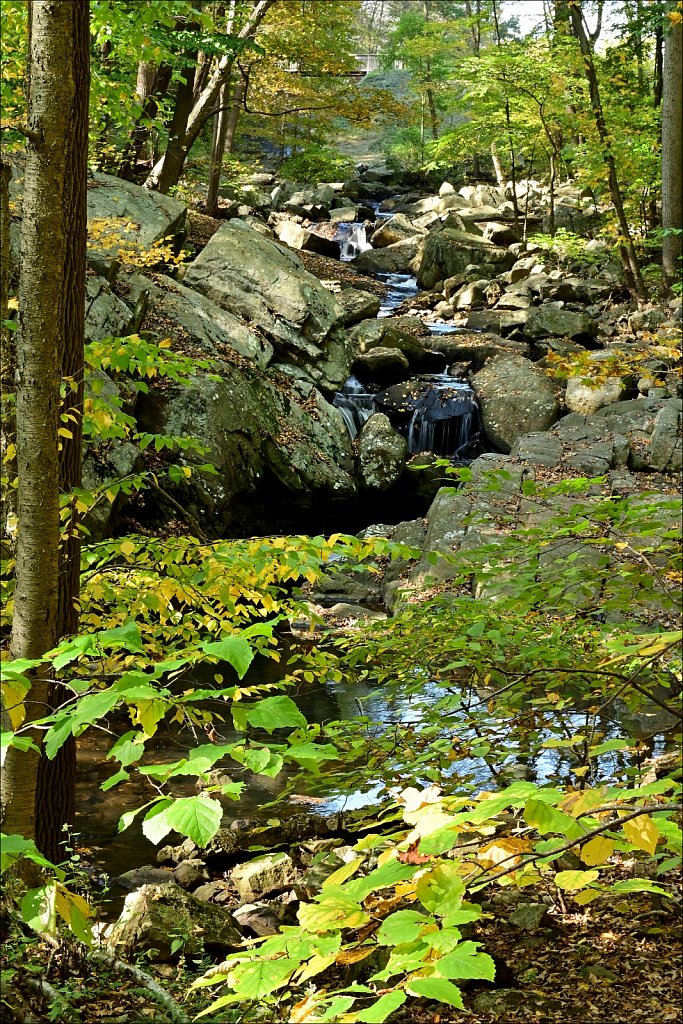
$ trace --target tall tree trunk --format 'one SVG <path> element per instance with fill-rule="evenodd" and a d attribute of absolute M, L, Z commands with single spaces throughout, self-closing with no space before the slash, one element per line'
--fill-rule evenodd
<path fill-rule="evenodd" d="M 89 3 L 64 0 L 33 0 L 29 7 L 28 127 L 30 132 L 26 160 L 21 246 L 20 331 L 17 352 L 17 454 L 19 471 L 16 585 L 10 649 L 12 657 L 39 658 L 57 642 L 61 630 L 75 626 L 78 565 L 78 537 L 60 553 L 59 479 L 70 485 L 80 478 L 86 213 L 87 123 L 89 80 Z M 38 786 L 40 753 L 8 750 L 2 778 L 3 829 L 37 839 L 47 856 L 58 856 L 63 812 L 68 805 L 73 815 L 73 748 L 59 763 L 45 764 L 49 773 Z M 60 698 L 42 673 L 34 678 L 26 703 L 29 723 L 51 711 L 51 700 Z M 74 435 L 59 453 L 60 379 L 63 372 L 74 378 L 66 405 L 76 418 L 66 424 Z"/>
<path fill-rule="evenodd" d="M 215 216 L 218 208 L 218 198 L 227 131 L 228 117 L 227 101 L 231 82 L 227 81 L 220 89 L 218 102 L 219 109 L 214 118 L 210 166 L 206 205 L 206 213 L 210 216 Z"/>
<path fill-rule="evenodd" d="M 178 182 L 187 155 L 199 136 L 208 118 L 214 109 L 221 86 L 229 79 L 235 60 L 232 54 L 221 57 L 214 71 L 210 76 L 204 89 L 197 99 L 188 118 L 185 136 L 178 148 L 178 158 L 173 173 L 165 173 L 164 168 L 166 154 L 159 160 L 144 183 L 145 187 L 154 190 L 159 190 L 162 179 L 170 187 Z M 253 38 L 267 12 L 279 0 L 258 0 L 254 5 L 249 18 L 236 37 L 240 40 Z"/>
<path fill-rule="evenodd" d="M 137 163 L 144 158 L 145 148 L 150 143 L 151 129 L 149 124 L 156 116 L 159 109 L 159 101 L 165 96 L 171 82 L 172 70 L 169 65 L 163 64 L 158 68 L 148 64 L 140 63 L 138 67 L 136 94 L 141 106 L 141 110 L 121 159 L 117 175 L 127 180 L 132 180 Z"/>
<path fill-rule="evenodd" d="M 665 232 L 677 229 L 677 234 L 665 234 L 662 246 L 662 269 L 665 282 L 669 286 L 680 280 L 683 269 L 680 261 L 683 254 L 683 237 L 680 232 L 683 227 L 683 129 L 682 125 L 683 111 L 683 29 L 680 21 L 671 25 L 671 31 L 665 42 L 663 70 L 662 119 L 662 225 Z"/>
<path fill-rule="evenodd" d="M 661 24 L 655 29 L 655 49 L 653 79 L 653 105 L 656 109 L 660 106 L 662 98 L 663 74 L 663 28 Z"/>
<path fill-rule="evenodd" d="M 506 184 L 506 177 L 498 154 L 496 141 L 491 142 L 490 151 L 497 183 L 499 187 L 504 188 Z"/>
<path fill-rule="evenodd" d="M 10 267 L 10 211 L 9 188 L 11 177 L 11 165 L 0 157 L 0 410 L 0 464 L 2 475 L 7 477 L 7 484 L 0 490 L 0 541 L 11 536 L 11 521 L 16 511 L 16 493 L 14 486 L 16 475 L 16 455 L 12 455 L 15 445 L 15 416 L 9 397 L 15 390 L 15 348 L 11 330 L 4 325 L 9 316 Z"/>
<path fill-rule="evenodd" d="M 647 293 L 642 277 L 624 208 L 623 199 L 615 162 L 607 129 L 600 97 L 599 87 L 590 45 L 585 29 L 581 9 L 577 0 L 569 0 L 570 12 L 574 34 L 578 40 L 583 57 L 584 71 L 589 89 L 589 93 L 597 130 L 603 151 L 603 158 L 607 167 L 610 194 L 619 223 L 622 240 L 620 250 L 624 271 L 629 284 L 641 299 L 647 299 Z"/>
<path fill-rule="evenodd" d="M 186 155 L 184 143 L 189 117 L 192 112 L 195 65 L 187 65 L 181 73 L 181 79 L 178 83 L 174 110 L 169 130 L 169 134 L 163 167 L 159 178 L 158 191 L 167 194 L 170 188 L 177 184 L 181 176 Z"/>

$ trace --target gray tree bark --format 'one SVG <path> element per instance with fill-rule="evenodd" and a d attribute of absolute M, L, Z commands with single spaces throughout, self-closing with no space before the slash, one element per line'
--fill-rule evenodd
<path fill-rule="evenodd" d="M 665 234 L 662 246 L 662 270 L 665 282 L 669 286 L 680 280 L 683 273 L 681 258 L 683 254 L 683 237 L 680 233 L 683 225 L 683 28 L 680 22 L 672 25 L 670 34 L 665 41 L 663 69 L 662 114 L 662 225 L 665 231 L 678 228 L 678 234 Z"/>
<path fill-rule="evenodd" d="M 15 391 L 15 354 L 12 333 L 5 325 L 9 315 L 10 263 L 10 220 L 9 187 L 11 176 L 11 165 L 0 157 L 0 410 L 0 474 L 7 479 L 7 483 L 0 486 L 0 540 L 11 537 L 10 520 L 16 511 L 16 492 L 13 485 L 16 477 L 16 457 L 12 457 L 12 450 L 15 444 L 15 415 L 9 398 Z"/>
<path fill-rule="evenodd" d="M 21 243 L 20 326 L 17 347 L 16 435 L 19 482 L 17 496 L 18 522 L 16 580 L 10 649 L 12 657 L 38 659 L 56 643 L 65 622 L 74 615 L 73 594 L 60 593 L 60 568 L 72 572 L 60 550 L 59 480 L 65 478 L 65 464 L 80 463 L 80 414 L 70 426 L 75 439 L 69 454 L 59 450 L 60 384 L 64 372 L 72 376 L 67 406 L 77 410 L 82 399 L 82 342 L 85 264 L 85 176 L 87 165 L 87 111 L 89 80 L 89 5 L 87 0 L 33 0 L 29 7 L 28 132 Z M 39 752 L 9 749 L 2 774 L 2 818 L 4 831 L 35 838 Z M 51 708 L 50 682 L 44 671 L 35 674 L 26 702 L 28 723 L 45 715 Z M 54 795 L 55 779 L 43 796 L 49 801 Z M 40 806 L 41 816 L 52 808 Z"/>

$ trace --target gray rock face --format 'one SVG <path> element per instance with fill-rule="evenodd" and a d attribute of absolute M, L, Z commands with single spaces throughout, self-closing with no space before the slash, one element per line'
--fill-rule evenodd
<path fill-rule="evenodd" d="M 363 427 L 360 437 L 360 463 L 361 483 L 367 489 L 377 491 L 385 491 L 398 481 L 404 470 L 407 448 L 405 439 L 395 431 L 387 417 L 381 413 L 376 413 L 367 420 Z"/>
<path fill-rule="evenodd" d="M 361 380 L 372 381 L 382 384 L 393 383 L 405 379 L 409 369 L 409 360 L 398 348 L 391 348 L 383 346 L 377 346 L 358 356 L 353 365 L 354 372 Z"/>
<path fill-rule="evenodd" d="M 85 327 L 85 342 L 100 340 L 109 337 L 122 337 L 131 332 L 132 310 L 116 295 L 112 292 L 108 281 L 104 277 L 88 276 L 86 280 Z"/>
<path fill-rule="evenodd" d="M 380 249 L 369 249 L 361 253 L 352 261 L 352 265 L 358 270 L 368 273 L 395 273 L 408 272 L 412 261 L 416 255 L 421 236 L 415 236 L 392 244 Z"/>
<path fill-rule="evenodd" d="M 359 289 L 349 288 L 341 291 L 336 297 L 343 310 L 341 322 L 344 326 L 351 326 L 370 318 L 376 317 L 381 305 L 380 298 L 373 294 Z"/>
<path fill-rule="evenodd" d="M 428 234 L 418 249 L 413 266 L 419 286 L 423 288 L 432 288 L 436 282 L 463 273 L 470 264 L 493 263 L 502 270 L 512 265 L 515 258 L 507 249 L 500 248 L 478 236 L 449 228 Z"/>
<path fill-rule="evenodd" d="M 494 331 L 502 335 L 506 335 L 519 328 L 524 330 L 530 313 L 528 309 L 508 310 L 488 310 L 474 311 L 469 314 L 466 324 L 467 329 L 472 330 Z"/>
<path fill-rule="evenodd" d="M 266 340 L 251 330 L 235 316 L 198 292 L 162 275 L 158 275 L 153 282 L 139 274 L 129 278 L 131 298 L 136 298 L 144 290 L 148 292 L 148 327 L 153 331 L 156 327 L 156 320 L 163 322 L 173 321 L 179 328 L 174 337 L 183 336 L 213 356 L 221 354 L 227 346 L 260 368 L 266 368 L 273 355 L 273 346 Z"/>
<path fill-rule="evenodd" d="M 538 338 L 550 336 L 567 337 L 574 338 L 587 336 L 592 337 L 597 333 L 597 324 L 586 314 L 558 308 L 551 305 L 543 305 L 530 311 L 525 329 L 525 334 L 532 338 Z"/>
<path fill-rule="evenodd" d="M 516 440 L 524 434 L 546 430 L 558 419 L 560 407 L 552 383 L 527 360 L 520 356 L 502 355 L 492 358 L 487 365 L 472 378 L 472 386 L 479 401 L 485 432 L 493 444 L 504 452 L 508 452 Z"/>
<path fill-rule="evenodd" d="M 175 884 L 168 885 L 148 884 L 127 896 L 120 918 L 113 926 L 107 938 L 108 945 L 130 951 L 157 950 L 154 959 L 162 962 L 172 959 L 171 945 L 176 938 L 184 940 L 183 948 L 186 953 L 200 953 L 205 949 L 217 953 L 222 953 L 238 948 L 242 941 L 242 936 L 227 913 L 218 906 L 200 901 Z"/>
<path fill-rule="evenodd" d="M 279 239 L 293 249 L 309 251 L 335 259 L 340 258 L 340 248 L 339 243 L 308 230 L 292 221 L 282 221 L 275 227 L 275 233 Z"/>
<path fill-rule="evenodd" d="M 281 379 L 278 386 L 266 375 L 223 364 L 220 381 L 197 377 L 193 386 L 142 395 L 139 416 L 141 428 L 168 434 L 197 436 L 210 450 L 200 461 L 211 461 L 218 471 L 217 475 L 194 474 L 187 484 L 182 502 L 206 530 L 222 535 L 253 519 L 253 504 L 262 492 L 261 504 L 268 505 L 267 488 L 274 485 L 298 497 L 317 494 L 321 500 L 350 495 L 354 492 L 352 447 L 340 415 L 308 382 Z"/>
<path fill-rule="evenodd" d="M 298 873 L 289 855 L 285 853 L 273 853 L 238 866 L 231 871 L 230 878 L 237 888 L 241 899 L 252 903 L 260 896 L 290 888 L 298 880 Z"/>
<path fill-rule="evenodd" d="M 584 415 L 591 415 L 604 407 L 619 401 L 625 392 L 625 382 L 619 378 L 609 379 L 599 384 L 593 385 L 583 384 L 582 378 L 570 377 L 567 382 L 565 400 L 567 407 L 570 411 Z"/>
<path fill-rule="evenodd" d="M 401 241 L 407 240 L 422 232 L 418 230 L 412 221 L 404 214 L 399 213 L 384 221 L 378 229 L 371 235 L 370 242 L 374 248 L 383 248 Z"/>
<path fill-rule="evenodd" d="M 233 314 L 252 322 L 266 334 L 280 355 L 303 366 L 323 387 L 333 390 L 348 376 L 349 361 L 340 324 L 344 312 L 335 297 L 307 272 L 293 253 L 284 250 L 238 220 L 222 225 L 187 271 L 184 282 Z"/>
<path fill-rule="evenodd" d="M 513 354 L 523 356 L 529 356 L 529 346 L 524 342 L 520 342 L 503 338 L 496 334 L 491 333 L 469 332 L 462 331 L 450 335 L 436 336 L 429 342 L 435 350 L 441 352 L 451 361 L 471 363 L 475 370 L 481 369 L 490 357 L 501 354 Z"/>

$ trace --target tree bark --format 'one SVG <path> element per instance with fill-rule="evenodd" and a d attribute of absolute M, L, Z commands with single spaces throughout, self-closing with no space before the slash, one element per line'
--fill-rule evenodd
<path fill-rule="evenodd" d="M 178 181 L 188 154 L 202 130 L 215 105 L 221 86 L 229 79 L 235 60 L 234 55 L 230 54 L 221 58 L 194 105 L 187 122 L 187 128 L 184 138 L 178 147 L 178 156 L 172 175 L 163 171 L 167 155 L 161 157 L 144 183 L 144 187 L 159 191 L 162 180 L 170 187 Z M 253 38 L 266 13 L 279 0 L 258 0 L 254 5 L 250 16 L 236 37 L 240 40 Z"/>
<path fill-rule="evenodd" d="M 12 333 L 5 325 L 9 315 L 10 267 L 10 220 L 9 187 L 11 176 L 11 165 L 0 157 L 0 405 L 2 414 L 0 418 L 0 473 L 8 479 L 0 492 L 0 539 L 10 537 L 12 530 L 11 521 L 16 513 L 16 492 L 13 485 L 16 478 L 16 457 L 11 454 L 15 441 L 15 421 L 14 410 L 9 400 L 15 389 L 15 348 Z"/>
<path fill-rule="evenodd" d="M 171 82 L 172 70 L 169 65 L 163 64 L 158 68 L 141 62 L 138 67 L 136 94 L 141 104 L 141 111 L 119 165 L 118 175 L 126 180 L 133 180 L 136 165 L 144 156 L 145 148 L 150 141 L 151 129 L 149 124 L 157 115 L 159 108 L 159 102 L 165 95 Z"/>
<path fill-rule="evenodd" d="M 87 121 L 89 78 L 89 3 L 64 0 L 33 0 L 29 7 L 28 124 L 30 132 L 26 162 L 21 245 L 20 328 L 17 350 L 17 453 L 19 474 L 16 585 L 10 649 L 13 658 L 40 658 L 77 619 L 72 582 L 79 576 L 77 535 L 60 554 L 59 480 L 71 484 L 80 474 L 85 256 L 85 180 L 87 164 Z M 66 805 L 73 807 L 73 752 L 67 752 L 59 769 L 38 790 L 39 752 L 8 750 L 2 781 L 3 829 L 37 839 L 47 856 L 58 856 L 61 825 L 55 818 Z M 26 702 L 28 723 L 49 713 L 55 693 L 43 672 L 34 678 Z M 72 378 L 65 407 L 76 417 L 65 425 L 73 434 L 58 451 L 61 408 L 59 383 L 63 372 Z M 51 822 L 51 836 L 46 836 L 42 821 Z"/>
<path fill-rule="evenodd" d="M 624 272 L 629 283 L 640 299 L 647 299 L 647 293 L 640 270 L 623 204 L 623 200 L 610 140 L 607 130 L 600 95 L 598 81 L 591 50 L 578 0 L 569 0 L 569 7 L 574 34 L 578 40 L 583 57 L 584 70 L 598 134 L 603 151 L 603 158 L 608 170 L 608 177 L 610 194 L 620 226 L 621 236 L 620 250 Z"/>
<path fill-rule="evenodd" d="M 169 131 L 169 136 L 162 170 L 159 178 L 158 191 L 167 194 L 171 187 L 177 184 L 181 176 L 186 154 L 184 147 L 184 141 L 189 118 L 192 108 L 195 70 L 196 65 L 187 65 L 181 73 L 182 77 L 178 84 L 174 109 Z"/>
<path fill-rule="evenodd" d="M 679 23 L 672 23 L 670 34 L 665 41 L 663 73 L 662 114 L 662 225 L 665 232 L 677 229 L 678 234 L 664 234 L 662 246 L 662 271 L 665 282 L 669 287 L 681 279 L 682 270 L 681 261 L 683 254 L 683 237 L 680 232 L 683 227 L 683 124 L 683 26 Z"/>

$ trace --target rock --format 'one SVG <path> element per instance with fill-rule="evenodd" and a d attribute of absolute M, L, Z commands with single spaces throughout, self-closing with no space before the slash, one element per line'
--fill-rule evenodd
<path fill-rule="evenodd" d="M 386 491 L 396 483 L 403 473 L 407 451 L 406 441 L 392 426 L 388 418 L 383 413 L 376 413 L 369 418 L 364 425 L 360 435 L 359 463 L 362 484 L 366 489 L 374 491 Z"/>
<path fill-rule="evenodd" d="M 484 238 L 499 246 L 508 246 L 521 240 L 521 233 L 520 228 L 510 223 L 503 223 L 496 221 L 490 221 L 486 223 L 483 234 Z"/>
<path fill-rule="evenodd" d="M 230 879 L 238 890 L 241 899 L 252 903 L 260 896 L 284 890 L 292 887 L 298 879 L 298 873 L 290 856 L 282 852 L 270 854 L 237 866 L 230 872 Z"/>
<path fill-rule="evenodd" d="M 487 302 L 487 296 L 486 289 L 489 282 L 482 280 L 463 285 L 452 297 L 452 303 L 455 309 L 472 308 L 481 308 L 486 306 Z"/>
<path fill-rule="evenodd" d="M 407 375 L 409 368 L 409 362 L 407 358 L 399 349 L 378 346 L 358 356 L 353 364 L 353 371 L 362 381 L 371 381 L 381 384 L 387 384 L 404 379 Z"/>
<path fill-rule="evenodd" d="M 333 224 L 346 223 L 359 223 L 368 220 L 374 219 L 374 211 L 369 207 L 361 205 L 355 205 L 336 208 L 330 211 L 330 220 Z"/>
<path fill-rule="evenodd" d="M 383 273 L 409 273 L 411 263 L 416 256 L 421 236 L 415 236 L 379 249 L 369 249 L 361 253 L 351 261 L 352 266 L 359 271 L 372 274 Z"/>
<path fill-rule="evenodd" d="M 85 342 L 101 340 L 108 337 L 122 337 L 131 333 L 133 312 L 130 307 L 111 291 L 111 286 L 105 277 L 87 275 L 86 279 L 85 324 Z"/>
<path fill-rule="evenodd" d="M 168 885 L 150 884 L 127 896 L 121 915 L 107 938 L 108 946 L 138 953 L 148 950 L 150 958 L 159 961 L 169 961 L 174 955 L 171 947 L 175 940 L 182 940 L 182 951 L 189 954 L 207 952 L 220 955 L 238 948 L 242 942 L 242 936 L 225 911 L 214 905 L 200 901 L 175 884 Z"/>
<path fill-rule="evenodd" d="M 384 248 L 390 245 L 413 238 L 417 235 L 422 233 L 405 214 L 398 213 L 384 221 L 378 229 L 374 231 L 370 238 L 371 245 L 375 248 Z"/>
<path fill-rule="evenodd" d="M 619 401 L 623 396 L 625 389 L 625 382 L 619 378 L 611 378 L 597 384 L 583 384 L 583 378 L 577 377 L 570 377 L 567 381 L 565 400 L 568 409 L 572 412 L 584 415 L 591 415 L 606 406 Z"/>
<path fill-rule="evenodd" d="M 158 335 L 168 336 L 169 321 L 175 323 L 178 329 L 172 334 L 177 341 L 188 340 L 212 355 L 223 354 L 225 345 L 262 369 L 270 363 L 274 353 L 273 346 L 265 339 L 254 332 L 235 316 L 200 293 L 163 275 L 156 275 L 154 282 L 140 275 L 133 275 L 125 279 L 129 287 L 131 300 L 136 298 L 145 290 L 149 295 L 146 327 Z"/>
<path fill-rule="evenodd" d="M 291 248 L 313 252 L 334 259 L 340 259 L 340 246 L 338 242 L 323 237 L 291 221 L 281 221 L 275 228 L 275 235 L 283 242 Z"/>
<path fill-rule="evenodd" d="M 575 312 L 549 305 L 543 305 L 537 308 L 530 310 L 524 332 L 528 337 L 537 338 L 552 336 L 575 338 L 593 338 L 597 332 L 597 324 L 587 314 Z"/>
<path fill-rule="evenodd" d="M 548 914 L 548 905 L 541 903 L 519 903 L 508 918 L 508 923 L 524 931 L 535 931 L 541 928 L 547 922 Z"/>
<path fill-rule="evenodd" d="M 502 335 L 507 334 L 516 329 L 523 329 L 526 334 L 527 321 L 533 311 L 525 309 L 508 311 L 495 309 L 471 312 L 468 317 L 466 324 L 468 330 L 494 331 Z"/>
<path fill-rule="evenodd" d="M 354 622 L 359 620 L 364 621 L 372 621 L 385 620 L 387 617 L 386 613 L 370 609 L 357 604 L 339 602 L 325 609 L 323 614 L 326 621 L 333 620 L 343 620 L 346 624 L 350 619 Z"/>
<path fill-rule="evenodd" d="M 174 875 L 170 870 L 149 865 L 145 865 L 138 868 L 132 869 L 112 879 L 114 884 L 128 891 L 134 891 L 145 885 L 162 885 L 174 883 Z"/>
<path fill-rule="evenodd" d="M 514 263 L 514 256 L 505 249 L 498 247 L 478 236 L 449 228 L 436 232 L 430 232 L 420 243 L 413 265 L 419 287 L 430 289 L 436 282 L 463 273 L 469 265 L 486 263 L 499 265 L 504 269 Z"/>
<path fill-rule="evenodd" d="M 317 279 L 307 272 L 294 254 L 281 248 L 238 220 L 234 220 L 222 225 L 188 269 L 184 279 L 187 286 L 194 288 L 223 308 L 260 328 L 279 353 L 304 367 L 324 387 L 332 391 L 347 377 L 349 368 L 340 324 L 343 314 L 342 308 L 331 293 L 324 288 Z"/>
<path fill-rule="evenodd" d="M 511 454 L 532 465 L 542 466 L 552 468 L 558 466 L 562 457 L 562 444 L 559 438 L 551 433 L 530 433 L 520 436 L 511 447 Z"/>
<path fill-rule="evenodd" d="M 140 449 L 132 443 L 123 441 L 115 441 L 110 444 L 96 445 L 89 449 L 83 461 L 82 474 L 82 485 L 87 491 L 106 490 L 108 485 L 142 468 L 142 459 Z M 106 497 L 90 508 L 83 518 L 83 526 L 88 530 L 88 540 L 92 543 L 98 542 L 111 535 L 116 516 L 126 499 L 123 493 L 119 492 L 112 502 Z"/>
<path fill-rule="evenodd" d="M 196 889 L 202 884 L 210 881 L 210 877 L 205 863 L 201 860 L 197 858 L 194 858 L 181 861 L 173 871 L 173 876 L 177 884 L 189 891 Z"/>
<path fill-rule="evenodd" d="M 500 355 L 493 358 L 472 379 L 471 383 L 480 405 L 484 429 L 491 442 L 502 451 L 509 452 L 516 440 L 523 434 L 547 430 L 559 417 L 560 406 L 551 382 L 526 359 L 515 355 Z"/>
<path fill-rule="evenodd" d="M 381 305 L 381 301 L 377 295 L 359 289 L 350 288 L 341 290 L 336 297 L 343 310 L 340 323 L 344 326 L 351 326 L 370 318 L 376 317 Z"/>
<path fill-rule="evenodd" d="M 681 470 L 682 466 L 681 415 L 680 403 L 673 400 L 664 405 L 655 417 L 650 445 L 650 453 L 649 463 L 652 469 L 672 472 Z"/>
<path fill-rule="evenodd" d="M 475 370 L 481 369 L 490 357 L 503 353 L 529 356 L 529 346 L 524 342 L 519 342 L 503 338 L 496 334 L 460 331 L 449 335 L 435 336 L 430 342 L 434 349 L 444 354 L 449 362 L 458 362 L 471 363 Z"/>
<path fill-rule="evenodd" d="M 255 522 L 254 517 L 267 508 L 270 516 L 279 500 L 283 515 L 291 514 L 294 500 L 307 502 L 317 493 L 320 500 L 354 494 L 352 446 L 339 414 L 310 383 L 262 374 L 223 362 L 219 380 L 202 377 L 193 378 L 193 386 L 167 388 L 140 396 L 138 412 L 139 429 L 180 436 L 196 436 L 210 451 L 200 457 L 185 453 L 185 461 L 213 462 L 217 475 L 195 474 L 183 485 L 179 497 L 193 516 L 207 528 L 224 536 Z"/>
<path fill-rule="evenodd" d="M 193 894 L 195 898 L 205 902 L 213 903 L 221 905 L 234 904 L 234 899 L 230 885 L 224 880 L 216 880 L 216 881 L 205 883 L 195 890 Z"/>
<path fill-rule="evenodd" d="M 280 929 L 280 922 L 272 905 L 265 903 L 255 903 L 251 904 L 245 904 L 231 914 L 245 935 L 260 937 L 277 934 Z"/>

